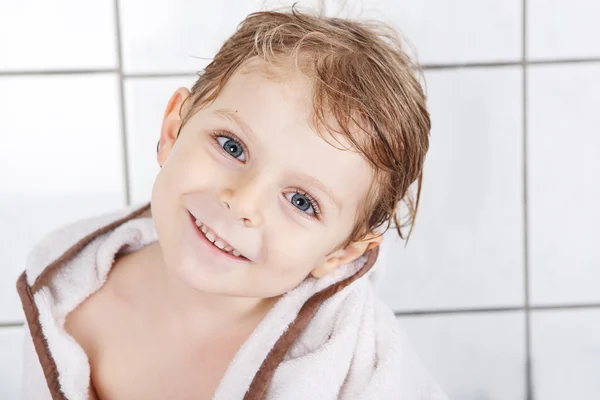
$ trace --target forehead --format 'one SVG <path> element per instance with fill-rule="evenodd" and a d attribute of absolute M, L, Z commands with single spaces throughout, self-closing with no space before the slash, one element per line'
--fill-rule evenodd
<path fill-rule="evenodd" d="M 314 125 L 313 92 L 311 79 L 291 67 L 267 65 L 263 62 L 255 61 L 233 74 L 217 98 L 206 111 L 214 115 L 222 114 L 222 110 L 227 110 L 245 123 L 251 132 L 248 137 L 242 136 L 249 148 L 251 158 L 261 158 L 256 162 L 269 163 L 270 167 L 283 174 L 301 172 L 317 179 L 347 205 L 357 203 L 367 194 L 372 178 L 372 169 L 362 155 L 353 148 L 349 139 L 338 133 L 330 132 Z M 328 124 L 335 126 L 333 116 L 326 116 Z"/>

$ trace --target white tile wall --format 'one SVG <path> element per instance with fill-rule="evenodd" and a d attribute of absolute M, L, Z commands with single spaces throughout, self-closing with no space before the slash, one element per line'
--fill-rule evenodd
<path fill-rule="evenodd" d="M 527 38 L 527 57 L 531 60 L 547 59 L 554 60 L 564 58 L 581 58 L 600 57 L 600 26 L 597 22 L 600 18 L 600 2 L 593 0 L 526 0 L 528 21 Z"/>
<path fill-rule="evenodd" d="M 23 343 L 23 327 L 0 328 L 0 399 L 10 400 L 17 399 L 21 382 L 20 378 L 22 369 L 21 351 Z"/>
<path fill-rule="evenodd" d="M 255 10 L 259 2 L 255 1 L 231 0 L 214 1 L 180 0 L 158 1 L 129 0 L 120 2 L 123 46 L 123 65 L 126 72 L 149 72 L 176 71 L 193 72 L 206 65 L 208 61 L 197 58 L 212 58 L 224 40 L 233 33 L 237 24 L 249 13 Z"/>
<path fill-rule="evenodd" d="M 378 18 L 396 23 L 400 26 L 403 33 L 418 50 L 419 57 L 423 63 L 442 64 L 477 62 L 512 61 L 520 59 L 522 50 L 521 41 L 522 6 L 520 0 L 464 0 L 449 2 L 434 0 L 419 1 L 367 0 L 363 2 L 351 1 L 342 6 L 336 1 L 325 1 L 329 14 L 342 15 L 358 18 Z M 210 3 L 187 0 L 145 2 L 141 0 L 129 0 L 121 4 L 124 67 L 127 72 L 194 71 L 200 66 L 204 66 L 206 61 L 197 58 L 210 58 L 246 14 L 265 4 L 272 6 L 290 5 L 292 1 L 253 1 L 230 0 Z M 308 6 L 319 2 L 313 1 L 299 1 L 299 6 Z M 137 12 L 143 6 L 144 13 Z M 435 14 L 429 11 L 435 9 Z"/>
<path fill-rule="evenodd" d="M 0 159 L 0 249 L 3 261 L 0 276 L 0 322 L 21 320 L 21 306 L 15 291 L 15 283 L 18 275 L 25 267 L 26 256 L 30 249 L 45 233 L 61 224 L 101 211 L 125 205 L 119 115 L 118 81 L 116 74 L 89 75 L 0 77 L 0 118 L 2 126 L 2 141 L 4 150 Z"/>
<path fill-rule="evenodd" d="M 128 73 L 193 72 L 205 66 L 227 38 L 233 33 L 236 27 L 248 13 L 264 9 L 273 9 L 287 7 L 295 3 L 297 7 L 311 9 L 322 2 L 325 6 L 328 15 L 337 14 L 342 9 L 354 9 L 352 0 L 345 6 L 340 6 L 340 2 L 332 0 L 224 0 L 211 2 L 192 0 L 158 0 L 150 2 L 142 0 L 127 0 L 120 3 L 124 71 Z"/>
<path fill-rule="evenodd" d="M 588 400 L 595 400 L 600 398 L 600 370 L 599 366 L 600 350 L 600 310 L 596 309 L 585 310 L 537 311 L 532 313 L 531 320 L 532 353 L 533 373 L 533 386 L 536 400 L 563 400 L 567 399 Z"/>
<path fill-rule="evenodd" d="M 496 68 L 435 71 L 426 74 L 432 120 L 431 142 L 425 169 L 420 209 L 413 235 L 406 248 L 396 240 L 397 234 L 393 231 L 386 237 L 384 245 L 386 252 L 382 257 L 386 264 L 388 277 L 381 288 L 382 295 L 395 310 L 461 308 L 523 305 L 523 192 L 521 71 L 515 67 Z"/>
<path fill-rule="evenodd" d="M 534 304 L 548 304 L 600 302 L 600 206 L 600 63 L 572 65 L 549 65 L 529 67 L 528 80 L 528 100 L 529 220 L 531 299 Z"/>
<path fill-rule="evenodd" d="M 509 312 L 505 313 L 462 315 L 449 315 L 406 317 L 398 318 L 407 333 L 423 363 L 451 399 L 464 400 L 519 400 L 525 398 L 525 320 L 523 312 Z"/>
<path fill-rule="evenodd" d="M 426 71 L 433 123 L 431 151 L 427 160 L 421 207 L 413 237 L 406 250 L 390 231 L 384 244 L 381 261 L 388 270 L 379 292 L 396 312 L 428 310 L 434 314 L 399 318 L 429 369 L 453 399 L 550 400 L 599 398 L 600 308 L 531 311 L 531 384 L 527 383 L 524 267 L 528 267 L 530 304 L 559 308 L 575 303 L 599 303 L 600 277 L 597 228 L 600 224 L 599 143 L 600 63 L 571 63 L 564 60 L 600 58 L 599 3 L 595 0 L 398 0 L 301 0 L 300 7 L 325 3 L 327 15 L 383 19 L 395 23 L 416 47 L 421 63 L 451 67 Z M 164 108 L 171 93 L 179 86 L 191 86 L 194 77 L 248 12 L 292 4 L 289 0 L 155 1 L 0 0 L 0 136 L 3 150 L 0 159 L 0 363 L 0 399 L 17 399 L 22 328 L 12 326 L 23 319 L 14 286 L 29 250 L 45 233 L 67 222 L 125 205 L 124 157 L 128 160 L 130 203 L 147 202 L 157 170 L 155 151 Z M 561 65 L 529 66 L 524 82 L 521 63 L 524 39 L 528 61 L 555 60 Z M 523 160 L 527 161 L 527 193 L 523 191 Z M 485 68 L 455 68 L 464 64 L 493 64 Z M 517 311 L 476 311 L 486 308 L 509 307 Z M 100 70 L 107 73 L 63 73 L 70 70 Z M 455 308 L 476 310 L 471 313 L 439 312 Z M 124 90 L 121 94 L 119 67 L 124 67 Z M 117 3 L 122 37 L 117 38 Z M 124 106 L 125 132 L 121 129 L 121 107 Z M 523 104 L 523 84 L 527 84 L 527 104 Z M 122 48 L 121 66 L 117 52 L 119 38 Z M 524 199 L 527 203 L 527 226 L 524 222 Z M 523 107 L 528 125 L 523 133 Z M 123 134 L 129 147 L 124 155 Z M 529 245 L 526 266 L 524 243 Z M 523 33 L 523 8 L 527 27 Z"/>
<path fill-rule="evenodd" d="M 0 5 L 0 70 L 57 70 L 85 68 L 91 69 L 104 68 L 114 68 L 116 64 L 116 46 L 114 1 L 103 1 L 55 0 L 50 2 L 42 0 L 1 0 Z"/>
<path fill-rule="evenodd" d="M 133 78 L 128 80 L 125 87 L 127 116 L 127 134 L 129 157 L 129 166 L 131 198 L 131 203 L 142 203 L 150 200 L 154 180 L 159 170 L 156 154 L 156 148 L 160 133 L 163 117 L 168 101 L 177 88 L 182 87 L 191 88 L 197 77 L 191 76 L 187 77 L 153 78 Z"/>
<path fill-rule="evenodd" d="M 393 22 L 416 48 L 419 60 L 426 64 L 444 64 L 510 61 L 520 60 L 522 51 L 521 29 L 522 11 L 522 4 L 520 0 L 455 0 L 451 1 L 435 0 L 367 0 L 363 2 L 349 2 L 356 5 L 349 14 L 353 16 L 359 13 L 367 18 L 375 18 Z"/>

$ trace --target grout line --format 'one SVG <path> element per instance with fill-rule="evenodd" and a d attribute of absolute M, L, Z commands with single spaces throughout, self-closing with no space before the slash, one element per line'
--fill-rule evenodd
<path fill-rule="evenodd" d="M 179 77 L 193 77 L 198 75 L 197 71 L 184 71 L 137 73 L 124 73 L 122 67 L 114 68 L 83 69 L 61 70 L 33 70 L 11 71 L 0 71 L 0 76 L 25 76 L 48 75 L 64 75 L 87 74 L 118 73 L 125 78 L 156 78 Z M 600 58 L 574 58 L 572 59 L 557 59 L 518 61 L 496 62 L 480 62 L 456 64 L 424 64 L 421 66 L 423 70 L 445 70 L 469 68 L 488 68 L 514 66 L 557 65 L 588 63 L 600 63 Z M 118 48 L 119 53 L 121 53 L 121 47 L 119 43 Z M 120 32 L 120 26 L 116 29 Z M 118 59 L 121 60 L 121 55 Z"/>
<path fill-rule="evenodd" d="M 0 329 L 5 328 L 22 327 L 24 324 L 24 322 L 18 322 L 14 321 L 16 322 L 0 322 Z"/>
<path fill-rule="evenodd" d="M 486 308 L 462 309 L 433 310 L 424 310 L 402 311 L 397 311 L 393 313 L 397 316 L 422 316 L 437 315 L 460 314 L 489 313 L 504 312 L 523 311 L 525 307 L 517 306 L 515 307 L 508 307 Z"/>
<path fill-rule="evenodd" d="M 600 304 L 596 303 L 590 303 L 586 304 L 584 303 L 582 304 L 574 304 L 552 305 L 546 305 L 530 306 L 529 309 L 531 311 L 546 311 L 565 310 L 596 309 L 600 309 Z"/>
<path fill-rule="evenodd" d="M 121 105 L 120 109 L 122 149 L 123 155 L 122 161 L 123 163 L 124 183 L 125 197 L 126 205 L 130 205 L 131 201 L 129 170 L 128 143 L 127 136 L 126 113 L 124 80 L 123 67 L 122 44 L 121 33 L 120 17 L 119 0 L 114 0 L 115 14 L 116 39 L 117 41 L 117 52 L 118 66 L 117 70 L 119 77 L 119 92 Z"/>
<path fill-rule="evenodd" d="M 571 59 L 547 60 L 534 60 L 526 61 L 522 64 L 529 65 L 554 65 L 569 64 L 590 63 L 596 63 L 600 62 L 600 58 L 583 58 L 581 59 L 575 58 Z"/>
<path fill-rule="evenodd" d="M 528 86 L 527 73 L 527 0 L 523 0 L 522 3 L 522 104 L 522 118 L 523 184 L 523 258 L 524 265 L 523 276 L 525 314 L 525 378 L 526 400 L 534 400 L 534 396 L 531 345 L 531 316 L 530 295 L 529 249 L 528 198 L 528 132 L 527 128 L 528 122 L 528 108 L 527 104 L 528 98 L 527 84 Z"/>
<path fill-rule="evenodd" d="M 124 74 L 124 78 L 155 78 L 178 77 L 198 77 L 197 72 L 191 72 L 167 72 L 163 73 L 159 72 L 153 73 L 128 73 Z"/>
<path fill-rule="evenodd" d="M 600 303 L 589 303 L 587 304 L 574 304 L 552 305 L 541 305 L 525 307 L 525 306 L 504 307 L 500 307 L 452 309 L 413 310 L 401 311 L 396 311 L 393 313 L 397 316 L 429 316 L 455 314 L 467 314 L 490 313 L 524 311 L 525 313 L 529 313 L 533 311 L 554 311 L 567 310 L 596 309 L 600 310 Z"/>
<path fill-rule="evenodd" d="M 95 74 L 114 73 L 119 71 L 114 68 L 99 68 L 97 69 L 83 69 L 61 70 L 33 70 L 11 71 L 0 71 L 0 76 L 31 76 L 44 75 L 42 76 L 51 75 L 68 75 L 91 74 Z"/>
<path fill-rule="evenodd" d="M 507 61 L 505 62 L 474 62 L 470 63 L 450 64 L 422 64 L 421 67 L 424 70 L 442 70 L 451 69 L 474 68 L 482 68 L 497 67 L 518 66 L 522 65 L 522 61 Z"/>
<path fill-rule="evenodd" d="M 592 63 L 596 63 L 600 62 L 600 58 L 582 58 L 562 59 L 530 60 L 526 60 L 526 55 L 522 54 L 523 59 L 518 61 L 496 62 L 480 62 L 457 64 L 423 64 L 422 67 L 425 70 L 441 70 L 450 69 L 473 68 L 507 67 L 508 66 L 523 66 L 546 65 L 560 65 L 569 64 Z M 525 45 L 523 42 L 523 49 L 525 49 Z"/>

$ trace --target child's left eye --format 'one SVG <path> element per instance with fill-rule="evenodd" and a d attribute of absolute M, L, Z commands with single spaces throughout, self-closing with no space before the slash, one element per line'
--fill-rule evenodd
<path fill-rule="evenodd" d="M 241 161 L 246 161 L 246 158 L 243 147 L 239 142 L 229 137 L 221 135 L 215 137 L 225 152 L 229 155 Z"/>
<path fill-rule="evenodd" d="M 302 212 L 314 218 L 318 218 L 320 211 L 316 201 L 307 193 L 302 193 L 297 191 L 295 192 L 286 193 L 285 196 L 293 205 L 297 209 Z"/>

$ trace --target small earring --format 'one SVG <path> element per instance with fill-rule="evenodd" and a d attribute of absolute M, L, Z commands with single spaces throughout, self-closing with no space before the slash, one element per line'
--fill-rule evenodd
<path fill-rule="evenodd" d="M 157 154 L 159 153 L 160 143 L 160 139 L 157 143 Z M 162 165 L 158 165 L 160 166 L 161 169 L 162 167 Z"/>

